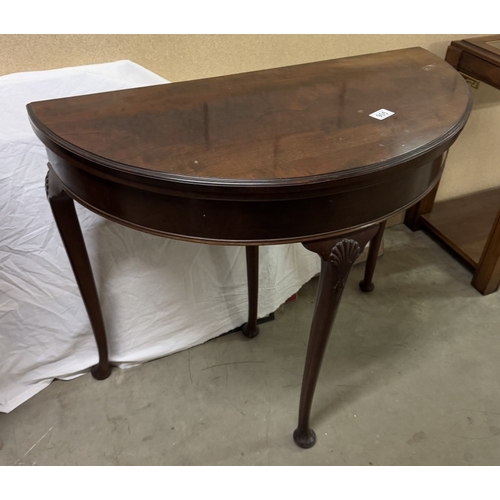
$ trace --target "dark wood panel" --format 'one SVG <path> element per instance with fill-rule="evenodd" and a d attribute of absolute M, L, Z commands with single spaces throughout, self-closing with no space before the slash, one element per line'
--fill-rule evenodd
<path fill-rule="evenodd" d="M 377 182 L 359 183 L 354 182 L 348 189 L 326 191 L 307 198 L 277 200 L 233 199 L 228 200 L 181 196 L 156 192 L 145 192 L 142 186 L 127 186 L 88 174 L 48 150 L 51 166 L 69 193 L 81 203 L 97 213 L 111 219 L 147 232 L 193 241 L 208 241 L 228 244 L 275 243 L 296 242 L 322 237 L 350 228 L 354 228 L 382 220 L 414 203 L 439 180 L 442 170 L 442 161 L 431 161 L 394 170 L 392 174 L 376 177 Z"/>

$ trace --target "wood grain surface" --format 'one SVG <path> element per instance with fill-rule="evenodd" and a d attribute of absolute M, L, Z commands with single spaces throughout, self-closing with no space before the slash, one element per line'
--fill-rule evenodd
<path fill-rule="evenodd" d="M 166 178 L 182 178 L 195 184 L 206 182 L 252 184 L 264 182 L 276 185 L 295 180 L 312 182 L 352 175 L 354 169 L 375 170 L 402 162 L 420 154 L 463 125 L 467 113 L 469 95 L 460 76 L 438 57 L 420 48 L 414 48 L 221 77 L 34 103 L 28 107 L 33 124 L 55 143 L 63 148 L 101 164 L 147 176 Z M 395 112 L 383 121 L 368 115 L 382 108 Z"/>

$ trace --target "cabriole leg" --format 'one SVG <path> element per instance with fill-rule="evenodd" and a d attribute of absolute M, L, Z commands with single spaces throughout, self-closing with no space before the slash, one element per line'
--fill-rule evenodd
<path fill-rule="evenodd" d="M 59 180 L 52 170 L 49 164 L 49 171 L 46 178 L 46 192 L 58 230 L 64 245 L 89 317 L 97 345 L 99 356 L 99 363 L 91 368 L 91 372 L 94 378 L 101 380 L 107 378 L 111 372 L 108 360 L 108 352 L 105 328 L 96 288 L 88 255 L 72 198 L 65 192 Z"/>
<path fill-rule="evenodd" d="M 373 281 L 373 277 L 376 265 L 378 259 L 378 255 L 384 232 L 385 231 L 386 221 L 385 221 L 379 225 L 379 229 L 374 238 L 370 242 L 367 260 L 365 266 L 365 271 L 364 278 L 359 284 L 360 289 L 364 292 L 369 292 L 373 291 L 374 287 Z"/>
<path fill-rule="evenodd" d="M 247 275 L 249 305 L 248 322 L 242 326 L 242 331 L 245 336 L 249 338 L 253 338 L 257 336 L 259 332 L 259 328 L 257 324 L 258 300 L 259 272 L 259 246 L 246 246 L 246 253 Z"/>
<path fill-rule="evenodd" d="M 309 424 L 311 407 L 322 361 L 332 326 L 335 318 L 346 281 L 352 266 L 369 240 L 373 238 L 378 230 L 378 226 L 372 226 L 365 229 L 333 239 L 304 243 L 305 248 L 318 254 L 321 258 L 321 272 L 306 358 L 300 400 L 298 426 L 293 435 L 295 443 L 302 448 L 310 448 L 315 444 L 316 436 Z"/>

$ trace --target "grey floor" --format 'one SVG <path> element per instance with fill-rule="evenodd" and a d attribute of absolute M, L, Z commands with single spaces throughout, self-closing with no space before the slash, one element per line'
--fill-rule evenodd
<path fill-rule="evenodd" d="M 261 326 L 261 335 L 250 341 L 237 332 L 183 352 L 128 370 L 116 370 L 108 380 L 97 382 L 87 375 L 69 382 L 58 381 L 9 414 L 0 414 L 0 465 L 129 465 L 457 465 L 500 465 L 500 292 L 483 297 L 470 286 L 471 273 L 422 232 L 412 233 L 401 225 L 386 231 L 385 254 L 378 262 L 375 292 L 364 295 L 356 287 L 364 268 L 356 265 L 350 276 L 324 362 L 314 402 L 312 423 L 319 440 L 314 448 L 303 451 L 294 445 L 291 435 L 295 427 L 302 370 L 317 281 L 312 279 L 299 293 L 299 299 L 280 308 L 274 321 Z"/>

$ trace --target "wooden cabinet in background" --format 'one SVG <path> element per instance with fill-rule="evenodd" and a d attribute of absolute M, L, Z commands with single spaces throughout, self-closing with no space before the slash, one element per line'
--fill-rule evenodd
<path fill-rule="evenodd" d="M 433 204 L 437 190 L 437 186 L 432 192 L 406 213 L 405 224 L 413 230 L 424 228 L 432 233 L 469 263 L 475 269 L 471 285 L 484 295 L 497 291 L 500 284 L 500 187 Z M 452 42 L 447 50 L 446 61 L 459 71 L 490 85 L 500 90 L 500 34 Z"/>

